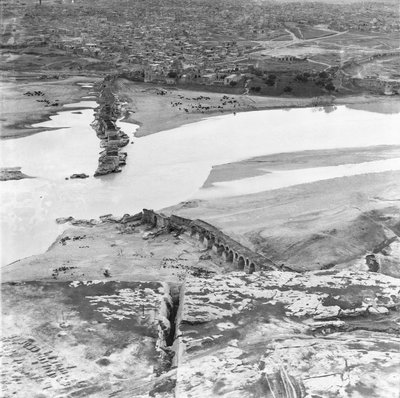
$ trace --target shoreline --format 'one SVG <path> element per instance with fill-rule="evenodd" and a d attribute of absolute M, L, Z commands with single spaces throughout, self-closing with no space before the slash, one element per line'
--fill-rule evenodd
<path fill-rule="evenodd" d="M 1 102 L 1 113 L 2 115 L 0 140 L 6 140 L 25 137 L 45 131 L 53 130 L 53 128 L 39 127 L 34 127 L 33 125 L 50 121 L 52 116 L 60 112 L 68 110 L 78 111 L 85 107 L 76 107 L 66 108 L 65 105 L 72 104 L 86 100 L 81 97 L 88 96 L 91 89 L 80 86 L 78 83 L 89 82 L 95 84 L 102 78 L 91 76 L 70 76 L 64 79 L 32 79 L 32 77 L 24 76 L 10 80 L 4 75 L 0 81 L 2 93 Z M 58 106 L 49 106 L 45 107 L 37 99 L 44 99 L 58 103 Z M 43 92 L 43 96 L 29 96 L 23 95 L 30 90 L 32 92 L 37 91 Z"/>
<path fill-rule="evenodd" d="M 301 187 L 284 189 L 280 190 L 272 194 L 266 192 L 264 198 L 263 193 L 253 194 L 242 197 L 226 198 L 222 200 L 214 200 L 205 202 L 201 201 L 197 203 L 197 201 L 192 201 L 192 205 L 186 206 L 185 202 L 177 203 L 170 208 L 176 208 L 179 212 L 180 216 L 182 211 L 185 215 L 187 212 L 194 212 L 200 218 L 209 219 L 217 216 L 213 211 L 218 208 L 218 215 L 226 214 L 228 220 L 227 225 L 222 226 L 228 228 L 228 232 L 232 228 L 230 222 L 236 217 L 238 200 L 243 208 L 247 208 L 247 204 L 249 201 L 253 205 L 259 201 L 263 203 L 266 202 L 275 202 L 276 198 L 283 195 L 283 199 L 278 202 L 282 204 L 286 200 L 285 192 L 291 192 L 291 190 L 296 191 L 300 189 L 304 190 L 306 197 L 310 196 L 314 196 L 321 186 L 330 186 L 331 182 L 335 191 L 336 190 L 335 186 L 341 184 L 337 181 L 330 181 L 330 182 L 322 181 L 321 182 L 304 184 Z M 97 133 L 98 138 L 105 140 L 104 144 L 110 140 L 108 136 L 109 130 L 113 132 L 112 137 L 112 143 L 115 148 L 111 148 L 113 153 L 114 149 L 119 151 L 120 149 L 116 139 L 119 132 L 113 128 L 115 128 L 114 122 L 116 117 L 120 116 L 120 111 L 117 105 L 123 101 L 119 94 L 109 90 L 108 88 L 105 88 L 103 106 L 105 106 L 104 111 L 104 115 L 101 115 L 101 108 L 99 103 L 98 115 L 101 119 L 105 118 L 103 121 L 105 130 L 101 127 L 97 132 L 95 127 L 94 129 Z M 262 250 L 261 247 L 263 245 L 258 246 L 266 237 L 262 235 L 265 231 L 257 230 L 246 230 L 247 226 L 246 221 L 242 219 L 238 213 L 238 221 L 239 229 L 233 228 L 233 232 L 237 234 L 238 242 L 243 236 L 242 244 L 248 245 L 248 247 L 257 247 L 258 250 Z M 282 232 L 281 234 L 275 233 L 274 239 L 279 242 L 269 246 L 276 254 L 275 259 L 281 259 L 282 253 L 275 247 L 283 245 L 280 239 L 284 237 L 286 244 L 289 246 L 293 244 L 297 241 L 301 241 L 297 234 L 288 237 L 286 232 L 284 223 L 286 215 L 283 215 L 278 212 L 277 219 L 274 221 L 280 225 Z M 340 104 L 341 105 L 352 103 L 376 103 L 377 98 L 382 103 L 388 99 L 385 97 L 377 97 L 359 96 L 355 97 L 339 98 Z M 291 254 L 287 258 L 285 257 L 283 261 L 287 262 L 290 261 L 298 261 L 301 263 L 311 263 L 305 252 L 306 252 L 310 242 L 314 239 L 312 234 L 307 236 L 304 242 L 304 253 L 300 254 L 288 253 L 284 254 Z M 370 187 L 367 189 L 372 191 L 371 197 L 376 197 L 380 196 L 380 191 L 384 192 L 390 188 L 387 184 L 381 184 L 381 182 L 374 177 L 368 177 L 369 180 L 367 185 L 375 185 L 383 188 L 380 190 L 375 190 Z M 271 103 L 275 103 L 275 108 L 282 108 L 277 105 L 277 100 L 286 102 L 287 107 L 289 101 L 296 102 L 298 106 L 296 108 L 300 108 L 305 106 L 299 106 L 299 99 L 287 98 L 284 99 L 268 98 L 270 106 L 266 108 L 271 110 Z M 223 180 L 227 181 L 226 175 L 237 174 L 237 170 L 232 171 L 232 167 L 236 167 L 236 163 L 230 166 L 226 165 L 225 169 L 220 167 L 219 169 L 222 174 Z M 354 177 L 352 178 L 346 178 L 347 181 L 351 180 L 354 181 L 354 185 L 360 184 L 360 189 L 352 194 L 356 195 L 360 192 L 366 192 L 367 188 L 361 182 L 362 178 L 360 177 Z M 247 166 L 248 162 L 251 167 L 248 167 L 249 174 L 254 175 L 259 164 L 252 164 L 253 158 L 249 158 L 246 162 L 235 162 L 240 164 L 242 170 L 243 163 Z M 158 95 L 153 92 L 146 92 L 145 90 L 144 95 L 151 100 L 155 98 L 160 100 L 157 104 L 162 104 L 165 99 L 165 95 Z M 187 118 L 192 119 L 198 117 L 202 119 L 212 117 L 213 113 L 198 114 L 200 113 L 188 113 Z M 314 158 L 310 160 L 304 159 L 306 161 L 311 164 L 316 161 L 320 161 L 323 157 L 325 159 L 327 154 L 321 152 L 321 156 L 315 154 Z M 308 206 L 303 207 L 304 213 L 307 213 L 316 208 L 316 204 L 313 202 Z M 347 223 L 347 218 L 338 229 L 354 228 L 351 222 Z M 312 216 L 309 221 L 310 225 L 310 232 L 317 234 L 321 232 L 318 228 L 314 230 L 315 227 L 312 223 Z M 332 151 L 331 158 L 337 163 L 338 150 L 336 149 Z M 332 253 L 327 253 L 325 263 L 331 262 L 333 257 Z M 115 170 L 119 171 L 120 162 L 118 158 L 118 165 L 114 163 L 111 165 Z M 186 124 L 184 119 L 172 119 L 174 123 L 181 123 Z M 281 159 L 282 154 L 277 154 L 275 155 L 280 161 L 280 163 L 286 163 L 285 159 Z M 368 152 L 365 156 L 373 158 L 376 156 L 375 152 L 370 153 L 366 150 Z M 303 152 L 297 154 L 300 160 L 304 158 L 306 154 Z M 293 155 L 297 155 L 293 153 L 287 161 L 288 164 L 293 163 Z M 295 201 L 300 199 L 297 195 L 293 195 L 293 198 L 290 198 L 290 201 Z M 266 223 L 270 223 L 271 214 L 268 214 L 268 218 L 265 219 Z M 263 221 L 264 213 L 261 209 L 260 220 Z M 266 162 L 272 157 L 271 155 L 265 159 L 265 155 L 262 160 Z M 321 213 L 322 218 L 326 217 L 325 211 L 323 209 Z M 390 102 L 398 104 L 397 97 Z M 285 214 L 293 212 L 293 209 L 289 207 L 289 209 Z M 248 111 L 252 111 L 261 110 L 261 107 L 257 109 L 248 109 Z M 344 189 L 346 190 L 350 189 L 350 186 L 345 184 Z M 216 176 L 210 174 L 209 179 L 212 179 Z M 350 218 L 354 217 L 354 213 L 350 213 Z M 351 151 L 344 152 L 343 156 L 349 156 L 345 154 Z M 293 263 L 289 263 L 289 267 L 293 267 Z M 180 95 L 180 90 L 174 93 Z M 116 154 L 112 154 L 113 158 L 116 158 Z M 188 122 L 190 123 L 198 120 L 193 120 Z M 392 148 L 380 148 L 383 150 Z M 107 169 L 105 174 L 108 174 L 109 170 Z M 349 199 L 348 197 L 345 202 L 348 203 Z M 69 111 L 75 108 L 68 108 Z M 322 197 L 321 202 L 322 204 L 324 200 Z M 172 98 L 167 98 L 167 102 Z M 173 111 L 175 111 L 174 107 L 171 107 Z M 164 115 L 169 115 L 167 111 Z M 281 214 L 282 219 L 278 219 Z M 305 222 L 308 220 L 306 216 L 306 220 L 301 222 Z M 367 206 L 371 205 L 368 201 Z M 116 108 L 112 106 L 113 102 Z M 276 165 L 276 161 L 272 163 Z M 339 106 L 339 103 L 334 104 Z M 139 113 L 139 112 L 136 113 L 136 117 Z M 201 215 L 197 212 L 203 213 Z M 307 99 L 310 101 L 313 99 Z M 161 127 L 161 124 L 157 125 Z M 261 159 L 255 159 L 258 161 Z M 245 218 L 245 212 L 243 216 Z M 310 239 L 309 243 L 307 239 Z M 165 210 L 169 208 L 164 208 Z"/>
<path fill-rule="evenodd" d="M 40 119 L 40 121 L 32 123 L 27 126 L 24 122 L 19 123 L 12 126 L 7 126 L 9 129 L 21 131 L 27 131 L 18 135 L 0 136 L 0 140 L 9 140 L 28 137 L 35 134 L 48 131 L 55 131 L 66 127 L 67 126 L 55 127 L 31 127 L 35 124 L 39 124 L 51 121 L 52 117 L 53 117 L 60 113 L 65 112 L 77 112 L 83 110 L 88 109 L 88 107 L 81 106 L 71 107 L 64 107 L 69 104 L 65 104 L 47 115 L 43 115 L 43 118 Z M 81 98 L 77 98 L 76 101 L 71 103 L 79 103 L 85 100 Z M 95 98 L 92 99 L 95 101 Z"/>
<path fill-rule="evenodd" d="M 388 102 L 400 104 L 400 96 L 387 96 L 368 94 L 363 94 L 334 97 L 329 95 L 321 97 L 292 97 L 288 96 L 274 97 L 220 93 L 182 89 L 176 87 L 129 81 L 125 79 L 119 78 L 110 84 L 112 90 L 121 100 L 127 102 L 122 106 L 123 122 L 139 125 L 134 137 L 141 137 L 169 130 L 217 116 L 237 113 L 267 110 L 314 107 L 318 108 L 334 106 L 366 104 Z M 65 108 L 66 105 L 82 101 L 88 94 L 81 91 L 85 89 L 78 84 L 89 80 L 95 84 L 102 80 L 102 77 L 88 76 L 71 76 L 61 80 L 53 79 L 32 81 L 26 76 L 21 76 L 19 80 L 15 77 L 13 83 L 2 79 L 1 84 L 19 84 L 28 81 L 24 86 L 26 91 L 30 86 L 39 87 L 44 85 L 49 88 L 50 95 L 54 95 L 51 89 L 61 85 L 65 89 L 67 98 L 60 100 L 57 109 L 50 107 L 44 110 L 35 104 L 34 109 L 28 109 L 21 115 L 12 114 L 10 118 L 15 121 L 9 124 L 7 117 L 10 113 L 3 104 L 2 132 L 0 139 L 5 140 L 25 137 L 45 131 L 54 130 L 46 127 L 33 127 L 33 125 L 48 121 L 56 114 L 65 110 L 80 111 L 83 107 Z M 26 108 L 26 98 L 14 98 L 16 103 L 12 106 L 18 109 Z M 16 87 L 13 91 L 14 97 L 22 91 Z M 7 100 L 6 96 L 3 91 L 3 103 Z M 171 106 L 171 103 L 182 103 L 177 106 Z"/>
<path fill-rule="evenodd" d="M 229 94 L 183 90 L 175 87 L 169 88 L 159 85 L 132 82 L 122 79 L 117 79 L 113 85 L 113 92 L 127 103 L 124 107 L 125 115 L 121 121 L 139 125 L 134 137 L 142 137 L 201 121 L 216 116 L 221 116 L 229 114 L 265 110 L 300 108 L 316 107 L 317 108 L 374 103 L 391 102 L 400 104 L 400 96 L 385 96 L 365 94 L 337 97 L 328 96 L 315 98 L 283 97 L 270 97 Z M 223 109 L 219 108 L 221 103 L 226 105 Z M 229 101 L 235 102 L 226 106 Z"/>

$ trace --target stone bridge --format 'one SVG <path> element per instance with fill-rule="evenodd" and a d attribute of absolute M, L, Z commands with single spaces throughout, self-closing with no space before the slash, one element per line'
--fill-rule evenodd
<path fill-rule="evenodd" d="M 242 270 L 248 273 L 263 270 L 269 270 L 280 269 L 272 261 L 254 252 L 233 239 L 214 226 L 202 220 L 192 220 L 174 215 L 169 217 L 151 210 L 144 209 L 142 213 L 142 222 L 153 225 L 154 227 L 163 228 L 170 230 L 181 230 L 192 238 L 198 241 L 207 249 L 211 250 L 217 255 L 223 258 L 224 262 L 231 263 L 234 270 Z"/>
<path fill-rule="evenodd" d="M 368 63 L 377 59 L 388 58 L 395 56 L 400 56 L 400 51 L 392 51 L 390 52 L 386 52 L 375 54 L 370 55 L 358 58 L 352 59 L 346 61 L 341 65 L 342 69 L 345 69 L 351 67 L 358 66 L 365 63 Z"/>

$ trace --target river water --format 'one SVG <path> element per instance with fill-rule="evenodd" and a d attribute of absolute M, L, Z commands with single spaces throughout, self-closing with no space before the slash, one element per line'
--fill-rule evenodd
<path fill-rule="evenodd" d="M 97 218 L 101 215 L 111 213 L 115 215 L 133 214 L 144 208 L 160 209 L 192 198 L 207 198 L 256 192 L 341 176 L 400 169 L 400 159 L 364 163 L 279 172 L 233 181 L 218 183 L 207 189 L 201 189 L 213 166 L 269 154 L 307 150 L 374 146 L 379 145 L 400 145 L 400 136 L 396 128 L 400 123 L 400 113 L 384 114 L 339 106 L 333 113 L 307 109 L 273 110 L 241 113 L 215 117 L 160 133 L 140 138 L 133 138 L 136 125 L 119 122 L 120 127 L 135 141 L 124 149 L 128 152 L 127 165 L 121 173 L 97 178 L 93 177 L 100 151 L 99 142 L 91 125 L 95 102 L 87 100 L 77 104 L 71 104 L 48 121 L 35 126 L 60 128 L 22 138 L 0 141 L 1 167 L 21 166 L 23 172 L 37 178 L 1 182 L 2 264 L 45 251 L 66 226 L 57 225 L 54 220 L 59 217 L 72 216 L 76 218 Z M 72 173 L 86 173 L 92 177 L 84 180 L 66 180 Z M 83 107 L 77 112 L 71 108 Z"/>

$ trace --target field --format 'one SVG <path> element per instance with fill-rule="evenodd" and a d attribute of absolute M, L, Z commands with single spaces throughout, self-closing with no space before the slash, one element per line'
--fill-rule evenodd
<path fill-rule="evenodd" d="M 300 26 L 299 29 L 301 34 L 301 38 L 305 40 L 311 39 L 315 39 L 332 35 L 337 32 L 332 31 L 328 31 L 315 28 L 308 26 L 302 27 L 304 26 Z"/>

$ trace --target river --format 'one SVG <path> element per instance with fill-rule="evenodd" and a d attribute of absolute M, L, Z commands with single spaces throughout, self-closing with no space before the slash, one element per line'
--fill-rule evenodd
<path fill-rule="evenodd" d="M 259 111 L 219 116 L 146 137 L 134 138 L 135 125 L 119 122 L 120 127 L 135 141 L 124 149 L 128 152 L 127 166 L 120 173 L 97 178 L 93 177 L 100 151 L 99 141 L 90 125 L 93 120 L 94 101 L 86 100 L 78 104 L 71 104 L 48 121 L 34 126 L 59 128 L 27 137 L 0 141 L 1 167 L 20 166 L 25 174 L 37 178 L 1 182 L 2 264 L 45 251 L 66 226 L 55 224 L 55 218 L 69 216 L 87 219 L 110 213 L 117 215 L 133 214 L 145 207 L 159 209 L 193 198 L 243 194 L 348 175 L 400 169 L 399 158 L 379 163 L 367 162 L 356 165 L 343 165 L 298 171 L 288 171 L 217 184 L 209 189 L 201 189 L 213 166 L 269 154 L 309 150 L 374 146 L 379 145 L 400 145 L 400 137 L 396 127 L 400 125 L 400 113 L 384 114 L 340 106 L 333 112 L 318 111 L 313 108 Z M 87 179 L 66 180 L 72 173 L 85 173 L 91 176 Z"/>

